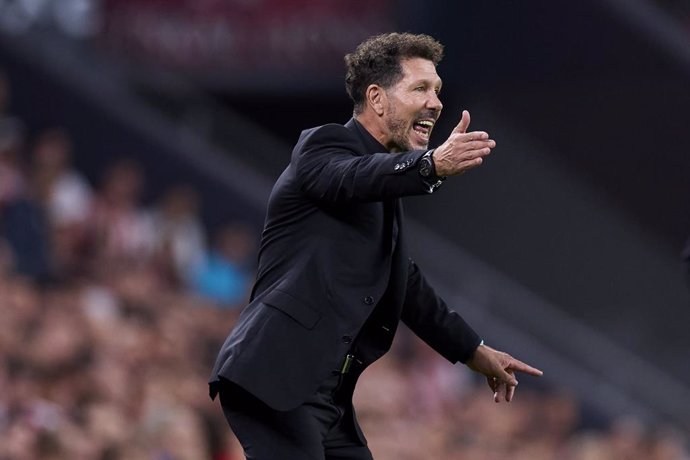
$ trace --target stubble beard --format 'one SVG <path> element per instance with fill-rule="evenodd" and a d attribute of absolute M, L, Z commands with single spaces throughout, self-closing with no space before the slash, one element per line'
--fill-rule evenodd
<path fill-rule="evenodd" d="M 391 153 L 395 153 L 412 150 L 407 130 L 407 125 L 404 120 L 391 117 L 386 122 L 391 138 L 389 145 Z"/>
<path fill-rule="evenodd" d="M 411 125 L 403 119 L 398 117 L 396 108 L 393 104 L 389 104 L 388 109 L 389 115 L 386 121 L 386 126 L 390 134 L 390 140 L 388 145 L 390 153 L 396 153 L 414 150 L 411 144 L 410 135 Z M 422 146 L 421 149 L 427 148 L 426 146 Z"/>

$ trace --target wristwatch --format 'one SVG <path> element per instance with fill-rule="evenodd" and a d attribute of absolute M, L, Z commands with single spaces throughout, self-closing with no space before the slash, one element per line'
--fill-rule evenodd
<path fill-rule="evenodd" d="M 428 193 L 433 193 L 442 183 L 446 178 L 437 175 L 432 155 L 434 151 L 433 149 L 425 153 L 421 158 L 419 162 L 418 170 L 423 182 L 427 187 Z"/>
<path fill-rule="evenodd" d="M 430 150 L 424 154 L 420 160 L 419 165 L 419 173 L 422 177 L 426 179 L 431 177 L 431 176 L 435 175 L 435 167 L 432 155 L 434 150 Z"/>

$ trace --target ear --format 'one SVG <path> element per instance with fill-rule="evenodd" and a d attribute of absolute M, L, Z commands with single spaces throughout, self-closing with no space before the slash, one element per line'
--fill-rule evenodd
<path fill-rule="evenodd" d="M 386 98 L 386 94 L 383 88 L 375 84 L 372 84 L 367 87 L 365 95 L 367 104 L 378 116 L 382 116 L 384 114 L 384 110 Z"/>

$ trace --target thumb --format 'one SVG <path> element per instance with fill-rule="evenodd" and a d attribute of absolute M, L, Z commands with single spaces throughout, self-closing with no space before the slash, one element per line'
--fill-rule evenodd
<path fill-rule="evenodd" d="M 454 128 L 453 132 L 460 133 L 466 133 L 470 123 L 470 115 L 468 111 L 467 110 L 463 110 L 461 119 L 458 125 Z"/>

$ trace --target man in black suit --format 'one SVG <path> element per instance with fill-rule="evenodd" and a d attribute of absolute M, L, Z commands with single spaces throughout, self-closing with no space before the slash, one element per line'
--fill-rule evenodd
<path fill-rule="evenodd" d="M 345 58 L 347 66 L 346 88 L 354 103 L 354 117 L 344 125 L 329 124 L 303 131 L 293 151 L 291 161 L 274 186 L 270 196 L 260 252 L 258 274 L 249 302 L 219 353 L 210 382 L 211 397 L 219 393 L 224 414 L 243 447 L 247 458 L 265 460 L 288 459 L 371 459 L 371 455 L 355 417 L 351 399 L 360 372 L 389 350 L 398 324 L 401 319 L 412 331 L 452 363 L 459 361 L 486 376 L 496 401 L 511 400 L 516 386 L 515 371 L 541 375 L 538 370 L 485 345 L 471 327 L 435 293 L 407 252 L 401 196 L 433 194 L 447 176 L 455 176 L 481 164 L 496 143 L 484 131 L 466 132 L 470 121 L 467 110 L 448 139 L 436 149 L 428 150 L 429 135 L 443 108 L 438 96 L 442 83 L 435 69 L 442 56 L 443 46 L 429 36 L 393 33 L 370 38 Z"/>

